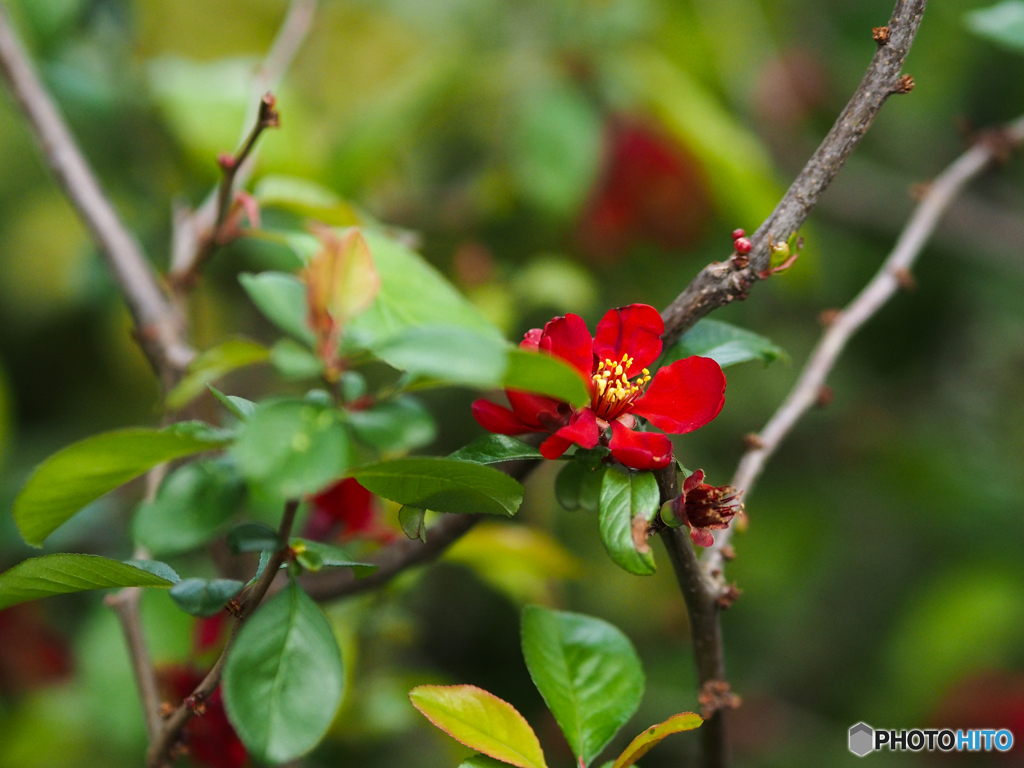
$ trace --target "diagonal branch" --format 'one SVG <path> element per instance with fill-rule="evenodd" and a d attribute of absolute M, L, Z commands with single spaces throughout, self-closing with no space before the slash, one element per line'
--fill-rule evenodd
<path fill-rule="evenodd" d="M 24 48 L 14 33 L 4 8 L 0 4 L 0 70 L 29 123 L 33 134 L 52 172 L 96 242 L 122 292 L 135 324 L 137 338 L 154 371 L 166 382 L 187 366 L 194 353 L 184 339 L 182 322 L 158 282 L 155 274 L 135 238 L 124 225 L 106 197 L 53 100 L 40 80 Z"/>

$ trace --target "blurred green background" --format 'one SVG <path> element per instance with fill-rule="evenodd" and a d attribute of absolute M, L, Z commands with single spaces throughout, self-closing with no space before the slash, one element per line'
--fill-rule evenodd
<path fill-rule="evenodd" d="M 838 114 L 875 50 L 870 28 L 887 22 L 891 0 L 324 0 L 306 43 L 278 92 L 283 128 L 264 137 L 256 179 L 303 177 L 419 239 L 423 251 L 512 339 L 557 313 L 579 312 L 593 325 L 608 307 L 639 300 L 663 308 L 705 263 L 728 255 L 732 228 L 755 229 Z M 916 270 L 917 290 L 897 297 L 856 339 L 830 378 L 834 401 L 807 416 L 776 456 L 746 505 L 751 520 L 729 572 L 744 594 L 723 618 L 730 681 L 746 702 L 729 721 L 737 766 L 853 765 L 845 731 L 860 719 L 879 727 L 1009 727 L 1024 740 L 1024 204 L 1020 160 L 981 180 L 953 207 Z M 404 693 L 420 681 L 476 683 L 514 704 L 533 723 L 555 768 L 569 767 L 572 759 L 526 673 L 518 642 L 518 606 L 535 600 L 607 618 L 637 644 L 649 675 L 645 704 L 615 744 L 678 711 L 698 708 L 687 621 L 664 551 L 657 544 L 658 574 L 644 580 L 617 569 L 603 553 L 593 517 L 556 508 L 551 466 L 534 474 L 517 521 L 535 531 L 523 547 L 512 547 L 508 533 L 484 528 L 442 565 L 405 576 L 383 592 L 330 607 L 347 662 L 348 692 L 338 724 L 305 766 L 453 766 L 465 752 L 413 711 Z M 8 9 L 110 196 L 159 268 L 166 267 L 173 201 L 197 204 L 217 180 L 216 155 L 236 142 L 255 70 L 287 8 L 284 0 L 19 0 Z M 969 34 L 962 17 L 986 0 L 946 0 L 930 6 L 905 68 L 918 83 L 911 96 L 893 98 L 804 229 L 806 252 L 790 273 L 758 286 L 749 299 L 714 315 L 772 337 L 793 361 L 730 367 L 726 408 L 711 426 L 676 441 L 681 461 L 724 485 L 742 451 L 741 437 L 763 425 L 790 387 L 820 330 L 818 314 L 847 302 L 881 263 L 913 205 L 912 186 L 936 174 L 965 147 L 965 131 L 1024 113 L 1024 58 Z M 84 230 L 51 179 L 6 91 L 0 111 L 0 570 L 28 556 L 7 510 L 33 464 L 73 440 L 116 426 L 158 422 L 160 393 L 132 339 L 127 313 Z M 0 612 L 0 768 L 140 765 L 145 735 L 121 637 L 99 595 L 87 594 Z M 243 239 L 218 254 L 193 298 L 194 336 L 200 350 L 238 333 L 266 341 L 275 337 L 238 289 L 238 271 L 295 265 L 268 244 Z M 130 555 L 127 522 L 139 487 L 98 501 L 50 540 L 53 549 Z M 192 622 L 160 593 L 143 604 L 154 656 L 163 665 L 188 655 Z M 474 392 L 447 389 L 425 397 L 441 428 L 433 453 L 455 449 L 479 433 L 467 410 Z M 699 740 L 690 733 L 667 741 L 643 760 L 644 768 L 690 764 Z M 1011 756 L 874 755 L 878 765 L 1013 762 Z M 279 386 L 263 369 L 236 374 L 230 390 L 253 398 Z"/>

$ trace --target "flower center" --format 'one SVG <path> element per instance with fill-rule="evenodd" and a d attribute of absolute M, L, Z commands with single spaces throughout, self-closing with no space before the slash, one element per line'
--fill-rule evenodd
<path fill-rule="evenodd" d="M 631 382 L 626 374 L 634 360 L 625 353 L 620 361 L 609 359 L 602 360 L 592 377 L 594 388 L 592 396 L 592 408 L 598 417 L 610 421 L 628 410 L 630 404 L 642 394 L 645 386 L 652 379 L 647 368 L 642 369 L 642 375 L 638 376 Z"/>

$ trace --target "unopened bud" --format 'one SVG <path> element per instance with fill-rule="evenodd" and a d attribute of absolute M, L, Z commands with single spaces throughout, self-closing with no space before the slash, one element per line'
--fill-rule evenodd
<path fill-rule="evenodd" d="M 217 164 L 224 170 L 231 170 L 236 163 L 232 154 L 225 152 L 220 152 L 217 157 Z"/>
<path fill-rule="evenodd" d="M 738 228 L 732 232 L 732 238 L 735 240 L 745 237 L 745 232 L 743 228 Z"/>
<path fill-rule="evenodd" d="M 773 260 L 785 260 L 791 255 L 791 251 L 787 242 L 780 242 L 778 243 L 774 243 L 771 247 L 771 256 Z"/>
<path fill-rule="evenodd" d="M 734 245 L 736 252 L 742 255 L 749 254 L 752 249 L 752 245 L 749 239 L 741 236 L 735 240 Z"/>

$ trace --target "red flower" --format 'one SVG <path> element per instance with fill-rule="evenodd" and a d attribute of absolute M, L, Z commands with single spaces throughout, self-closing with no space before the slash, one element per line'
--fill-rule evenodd
<path fill-rule="evenodd" d="M 241 768 L 249 763 L 247 750 L 236 734 L 227 717 L 220 687 L 197 708 L 197 715 L 188 722 L 183 730 L 184 744 L 192 761 L 197 765 L 209 768 Z M 191 665 L 174 665 L 158 669 L 158 678 L 163 694 L 176 705 L 190 695 L 204 678 L 206 673 Z"/>
<path fill-rule="evenodd" d="M 322 541 L 332 538 L 350 539 L 357 537 L 371 538 L 386 543 L 394 538 L 395 532 L 381 524 L 378 517 L 378 510 L 374 495 L 351 477 L 338 482 L 310 498 L 312 510 L 304 531 L 305 538 Z"/>
<path fill-rule="evenodd" d="M 719 530 L 727 528 L 732 519 L 743 507 L 736 489 L 730 486 L 716 487 L 705 484 L 703 470 L 697 470 L 685 480 L 681 495 L 673 501 L 673 510 L 679 519 L 690 528 L 690 536 L 694 543 L 704 547 L 710 546 L 715 542 L 709 530 Z"/>
<path fill-rule="evenodd" d="M 660 433 L 634 431 L 637 415 L 669 434 L 682 434 L 694 431 L 714 419 L 724 404 L 725 377 L 716 361 L 696 356 L 682 359 L 660 369 L 652 380 L 648 368 L 662 352 L 663 322 L 659 313 L 649 305 L 635 304 L 610 310 L 598 324 L 596 335 L 592 338 L 583 319 L 573 314 L 554 318 L 542 329 L 529 330 L 520 346 L 556 356 L 572 365 L 587 379 L 591 394 L 591 405 L 578 409 L 549 397 L 506 389 L 511 410 L 486 400 L 476 400 L 471 408 L 478 423 L 491 432 L 511 435 L 532 432 L 551 433 L 539 449 L 547 459 L 558 459 L 573 443 L 587 450 L 595 447 L 610 426 L 612 433 L 609 445 L 613 456 L 626 466 L 642 470 L 666 467 L 672 458 L 672 443 Z"/>

